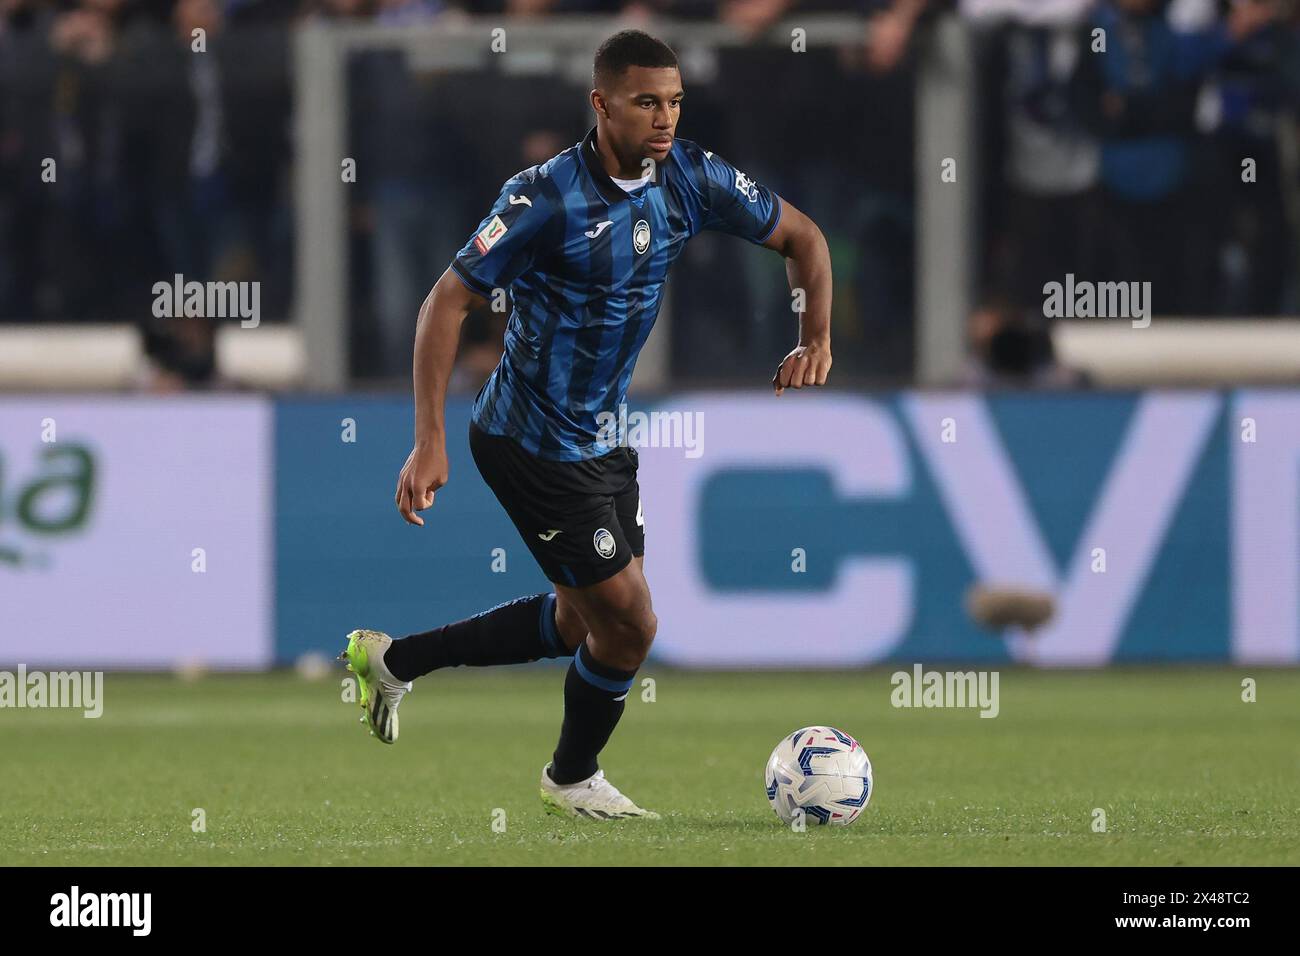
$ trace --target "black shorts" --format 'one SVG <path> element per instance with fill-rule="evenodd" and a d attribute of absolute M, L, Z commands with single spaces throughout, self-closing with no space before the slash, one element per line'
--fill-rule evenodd
<path fill-rule="evenodd" d="M 554 583 L 580 588 L 604 581 L 626 568 L 634 556 L 644 555 L 644 527 L 637 479 L 638 453 L 625 446 L 598 458 L 576 461 L 552 461 L 529 454 L 512 438 L 488 434 L 471 422 L 469 432 L 470 449 L 482 477 L 506 511 L 547 578 Z"/>

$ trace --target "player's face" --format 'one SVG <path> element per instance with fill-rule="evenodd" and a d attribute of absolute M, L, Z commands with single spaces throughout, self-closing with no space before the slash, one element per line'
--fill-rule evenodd
<path fill-rule="evenodd" d="M 632 66 L 625 71 L 615 88 L 607 92 L 605 100 L 609 115 L 606 126 L 616 153 L 622 158 L 639 160 L 644 158 L 665 159 L 672 148 L 683 95 L 680 73 L 677 68 L 650 68 Z"/>

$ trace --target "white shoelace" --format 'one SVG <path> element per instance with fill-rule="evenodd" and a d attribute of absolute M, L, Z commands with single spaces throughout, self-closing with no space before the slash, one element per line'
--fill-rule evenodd
<path fill-rule="evenodd" d="M 600 770 L 586 785 L 589 790 L 594 791 L 598 804 L 602 807 L 623 810 L 636 806 L 612 784 L 604 777 L 604 771 Z"/>

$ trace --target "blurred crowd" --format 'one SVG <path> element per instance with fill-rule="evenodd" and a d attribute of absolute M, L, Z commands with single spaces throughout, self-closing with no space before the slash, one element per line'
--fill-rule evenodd
<path fill-rule="evenodd" d="M 981 268 L 983 299 L 970 320 L 974 382 L 1074 384 L 1078 380 L 1052 360 L 1049 323 L 1043 316 L 1044 285 L 1069 276 L 1100 281 L 1150 282 L 1155 315 L 1300 316 L 1300 125 L 1300 11 L 1287 0 L 961 0 L 961 10 L 974 26 L 981 74 L 984 186 L 982 198 Z"/>
<path fill-rule="evenodd" d="M 827 234 L 835 261 L 837 364 L 880 380 L 906 380 L 913 363 L 913 99 L 917 54 L 931 16 L 954 9 L 970 23 L 979 65 L 980 302 L 969 327 L 975 381 L 1071 383 L 1054 362 L 1042 309 L 1043 283 L 1078 277 L 1152 281 L 1157 314 L 1297 314 L 1300 12 L 1290 0 L 235 0 L 0 0 L 0 321 L 140 321 L 154 362 L 188 383 L 212 381 L 211 324 L 146 319 L 152 283 L 178 274 L 202 280 L 259 281 L 264 319 L 286 319 L 293 299 L 291 26 L 314 18 L 415 25 L 481 14 L 523 17 L 616 13 L 632 24 L 657 16 L 725 21 L 754 41 L 683 60 L 689 102 L 679 134 L 704 143 L 809 212 Z M 350 194 L 350 291 L 354 373 L 364 377 L 407 376 L 414 317 L 422 297 L 475 226 L 504 178 L 573 144 L 592 123 L 584 83 L 567 75 L 452 69 L 394 52 L 368 51 L 349 60 L 349 139 L 359 172 Z M 757 375 L 787 349 L 792 330 L 783 276 L 759 249 L 705 234 L 691 243 L 673 273 L 672 374 L 682 381 Z M 760 39 L 771 23 L 802 12 L 860 14 L 862 29 L 835 47 L 812 47 L 792 70 L 787 45 Z M 482 314 L 468 325 L 459 384 L 472 389 L 499 356 L 502 316 Z"/>

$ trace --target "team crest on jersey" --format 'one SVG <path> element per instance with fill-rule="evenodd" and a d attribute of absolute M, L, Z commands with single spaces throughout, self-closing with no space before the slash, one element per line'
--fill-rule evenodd
<path fill-rule="evenodd" d="M 637 254 L 642 254 L 649 248 L 650 242 L 650 227 L 647 220 L 642 219 L 637 222 L 634 227 L 633 236 L 634 247 Z"/>
<path fill-rule="evenodd" d="M 616 548 L 616 542 L 611 532 L 603 528 L 599 528 L 595 533 L 593 537 L 593 542 L 595 549 L 600 556 L 605 559 L 609 559 L 615 554 Z"/>
<path fill-rule="evenodd" d="M 736 174 L 735 187 L 737 191 L 746 196 L 751 203 L 757 202 L 759 197 L 757 184 L 743 173 L 737 169 Z"/>
<path fill-rule="evenodd" d="M 498 214 L 481 230 L 477 234 L 474 241 L 475 245 L 481 256 L 486 254 L 492 247 L 508 230 Z"/>

